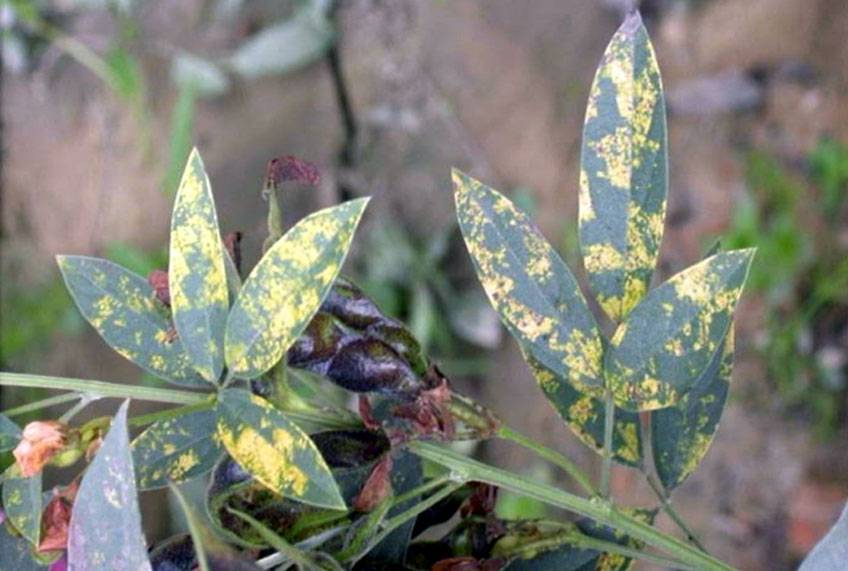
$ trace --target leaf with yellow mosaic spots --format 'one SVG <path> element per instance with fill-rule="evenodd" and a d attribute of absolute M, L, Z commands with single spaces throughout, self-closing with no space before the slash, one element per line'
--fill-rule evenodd
<path fill-rule="evenodd" d="M 77 571 L 93 571 L 107 569 L 116 569 L 138 571 L 150 571 L 151 567 L 148 558 L 138 502 L 127 423 L 127 414 L 129 401 L 125 401 L 114 417 L 109 430 L 94 459 L 85 472 L 75 500 L 68 533 L 68 568 Z"/>
<path fill-rule="evenodd" d="M 33 545 L 39 545 L 41 530 L 41 515 L 43 506 L 42 489 L 42 474 L 40 473 L 28 478 L 22 477 L 18 464 L 13 464 L 3 473 L 2 500 L 2 506 L 9 523 L 23 537 Z"/>
<path fill-rule="evenodd" d="M 132 450 L 138 487 L 143 490 L 165 487 L 171 482 L 179 483 L 199 476 L 211 470 L 223 451 L 217 435 L 217 413 L 213 410 L 200 410 L 171 419 L 160 420 L 150 426 L 132 442 Z"/>
<path fill-rule="evenodd" d="M 267 401 L 242 389 L 226 389 L 220 393 L 216 409 L 218 414 L 217 433 L 226 450 L 240 466 L 254 476 L 256 480 L 282 496 L 308 504 L 326 508 L 344 510 L 346 506 L 338 487 L 325 461 L 311 439 L 301 429 Z"/>
<path fill-rule="evenodd" d="M 214 383 L 218 381 L 223 368 L 224 333 L 229 306 L 227 280 L 224 256 L 225 252 L 220 234 L 214 202 L 208 177 L 198 151 L 194 149 L 190 155 L 177 192 L 171 222 L 169 265 L 169 285 L 174 323 L 184 348 L 194 367 L 205 380 Z"/>
<path fill-rule="evenodd" d="M 627 17 L 608 45 L 598 69 L 589 96 L 584 127 L 581 162 L 579 205 L 579 234 L 584 263 L 592 288 L 601 307 L 615 321 L 621 321 L 647 292 L 656 263 L 663 232 L 667 190 L 667 143 L 664 95 L 654 50 L 637 11 Z"/>
<path fill-rule="evenodd" d="M 483 287 L 506 327 L 517 340 L 523 351 L 555 374 L 556 384 L 565 381 L 584 393 L 600 396 L 603 392 L 602 361 L 603 348 L 600 333 L 576 280 L 563 261 L 523 212 L 518 209 L 503 195 L 455 169 L 453 175 L 458 221 L 468 249 Z M 548 396 L 557 393 L 542 386 Z"/>
<path fill-rule="evenodd" d="M 753 248 L 716 254 L 684 270 L 650 292 L 618 328 L 605 355 L 605 375 L 611 387 L 617 405 L 628 410 L 654 410 L 674 405 L 693 388 L 719 349 L 729 329 L 734 309 L 741 294 L 754 254 Z"/>
<path fill-rule="evenodd" d="M 173 330 L 166 307 L 157 300 L 153 289 L 145 279 L 116 264 L 102 259 L 80 256 L 58 256 L 57 261 L 67 287 L 79 310 L 85 318 L 114 350 L 143 369 L 155 376 L 178 385 L 199 387 L 208 385 L 193 369 L 180 340 Z"/>
<path fill-rule="evenodd" d="M 226 361 L 231 373 L 241 378 L 255 379 L 276 364 L 307 326 L 328 293 L 345 260 L 356 228 L 369 199 L 357 199 L 315 213 L 303 219 L 276 242 L 265 254 L 244 283 L 229 316 L 226 331 Z"/>
<path fill-rule="evenodd" d="M 605 418 L 605 405 L 602 400 L 582 393 L 525 354 L 525 359 L 529 365 L 537 381 L 556 410 L 565 423 L 582 442 L 599 454 L 603 452 Z M 642 464 L 642 433 L 639 415 L 616 407 L 613 437 L 613 459 L 620 463 L 634 467 Z"/>
<path fill-rule="evenodd" d="M 690 392 L 683 396 L 675 406 L 654 411 L 651 415 L 651 433 L 653 454 L 657 473 L 665 489 L 670 491 L 681 484 L 697 467 L 707 452 L 714 438 L 728 396 L 734 356 L 734 332 L 732 326 L 722 346 Z"/>

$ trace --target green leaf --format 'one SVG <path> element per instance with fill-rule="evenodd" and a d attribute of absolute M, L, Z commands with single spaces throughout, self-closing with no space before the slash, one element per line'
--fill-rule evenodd
<path fill-rule="evenodd" d="M 169 284 L 174 323 L 184 348 L 196 370 L 209 382 L 216 383 L 223 369 L 223 341 L 229 303 L 223 246 L 209 180 L 199 154 L 195 148 L 189 157 L 177 194 L 172 215 L 170 242 Z"/>
<path fill-rule="evenodd" d="M 166 310 L 155 297 L 153 290 L 145 279 L 107 260 L 81 256 L 58 256 L 57 261 L 68 289 L 81 313 L 114 350 L 143 369 L 158 377 L 176 384 L 186 386 L 208 386 L 197 375 L 191 367 L 180 340 L 174 338 Z"/>
<path fill-rule="evenodd" d="M 132 444 L 133 460 L 135 465 L 138 487 L 143 490 L 165 487 L 170 482 L 182 482 L 199 476 L 211 470 L 223 451 L 217 435 L 217 413 L 213 410 L 199 410 L 173 419 L 161 420 L 148 427 Z"/>
<path fill-rule="evenodd" d="M 540 384 L 549 399 L 556 399 L 562 392 L 561 383 L 566 382 L 583 392 L 599 396 L 603 393 L 602 359 L 603 347 L 598 328 L 574 277 L 559 256 L 525 215 L 503 195 L 455 169 L 453 175 L 458 220 L 468 249 L 483 287 L 502 320 L 526 354 L 554 373 Z M 554 405 L 559 409 L 561 405 L 554 400 Z"/>
<path fill-rule="evenodd" d="M 676 404 L 695 384 L 712 360 L 729 328 L 734 310 L 741 293 L 754 253 L 753 248 L 717 254 L 677 274 L 650 292 L 619 327 L 612 338 L 605 356 L 605 373 L 618 406 L 630 410 L 654 410 Z"/>
<path fill-rule="evenodd" d="M 105 567 L 138 571 L 150 571 L 144 536 L 142 530 L 127 425 L 127 413 L 129 401 L 125 401 L 113 419 L 108 433 L 95 458 L 85 473 L 75 500 L 68 533 L 68 567 L 77 571 L 99 570 Z"/>
<path fill-rule="evenodd" d="M 415 517 L 411 519 L 396 529 L 376 545 L 370 544 L 366 553 L 360 553 L 357 557 L 358 564 L 366 569 L 376 565 L 380 562 L 402 564 L 406 559 L 407 552 L 415 525 Z M 391 474 L 391 484 L 393 493 L 396 497 L 407 493 L 423 483 L 423 469 L 421 459 L 407 450 L 402 450 L 395 454 Z M 418 496 L 392 507 L 386 515 L 387 519 L 397 516 L 414 507 L 422 498 Z"/>
<path fill-rule="evenodd" d="M 226 332 L 226 352 L 227 364 L 233 374 L 243 378 L 256 378 L 276 364 L 305 328 L 322 303 L 346 258 L 356 228 L 369 199 L 359 199 L 314 213 L 302 220 L 282 237 L 269 249 L 244 283 L 229 316 Z"/>
<path fill-rule="evenodd" d="M 605 420 L 605 404 L 602 400 L 580 392 L 568 383 L 556 378 L 554 373 L 542 366 L 531 357 L 524 355 L 539 385 L 552 387 L 548 396 L 560 416 L 576 436 L 585 444 L 599 454 L 603 453 Z M 626 411 L 616 406 L 613 439 L 613 459 L 620 463 L 631 466 L 639 466 L 642 462 L 642 431 L 638 413 Z"/>
<path fill-rule="evenodd" d="M 21 436 L 21 430 L 18 425 L 8 418 L 7 416 L 0 414 L 0 452 L 5 452 L 13 449 L 19 443 Z"/>
<path fill-rule="evenodd" d="M 13 464 L 5 471 L 2 494 L 3 507 L 10 524 L 25 538 L 33 545 L 38 545 L 40 537 L 42 502 L 42 477 L 41 473 L 29 478 L 21 477 L 17 464 Z"/>
<path fill-rule="evenodd" d="M 212 571 L 206 554 L 205 543 L 205 538 L 208 534 L 202 525 L 200 517 L 189 504 L 185 497 L 179 489 L 173 482 L 169 482 L 169 488 L 176 499 L 185 517 L 190 534 L 192 545 L 197 561 L 197 565 L 200 571 Z"/>
<path fill-rule="evenodd" d="M 6 570 L 23 571 L 45 571 L 48 567 L 39 565 L 33 558 L 31 554 L 31 546 L 28 541 L 11 533 L 7 524 L 0 523 L 0 569 Z"/>
<path fill-rule="evenodd" d="M 697 467 L 707 452 L 715 434 L 722 414 L 729 390 L 734 354 L 734 334 L 732 326 L 722 346 L 689 393 L 683 396 L 675 406 L 654 411 L 651 416 L 653 454 L 658 475 L 665 489 L 670 491 L 681 484 Z"/>
<path fill-rule="evenodd" d="M 655 54 L 639 14 L 634 13 L 627 17 L 608 45 L 591 88 L 585 119 L 581 163 L 579 205 L 579 233 L 584 263 L 593 290 L 601 307 L 615 321 L 621 321 L 647 292 L 656 263 L 664 227 L 667 187 L 667 144 L 664 95 Z"/>
<path fill-rule="evenodd" d="M 265 486 L 282 495 L 311 505 L 342 510 L 347 508 L 336 483 L 326 463 L 310 438 L 282 413 L 262 398 L 240 389 L 226 389 L 220 393 L 217 408 L 218 416 L 217 431 L 220 439 L 233 459 Z"/>

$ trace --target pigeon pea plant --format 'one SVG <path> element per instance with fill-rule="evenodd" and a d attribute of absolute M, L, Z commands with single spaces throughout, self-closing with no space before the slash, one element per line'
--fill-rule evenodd
<path fill-rule="evenodd" d="M 0 373 L 0 385 L 45 387 L 68 392 L 6 411 L 0 418 L 2 451 L 14 448 L 15 462 L 4 472 L 0 567 L 22 571 L 65 561 L 71 569 L 305 569 L 431 569 L 440 570 L 626 569 L 637 559 L 676 569 L 732 570 L 705 551 L 674 511 L 667 496 L 694 471 L 713 438 L 726 399 L 733 354 L 732 314 L 754 253 L 749 250 L 716 253 L 650 290 L 664 225 L 667 179 L 665 110 L 657 62 L 638 13 L 629 15 L 608 46 L 592 87 L 586 117 L 580 185 L 580 240 L 590 286 L 614 333 L 605 337 L 571 272 L 528 219 L 507 198 L 457 170 L 453 175 L 459 224 L 484 289 L 554 408 L 579 438 L 603 456 L 599 487 L 570 459 L 517 433 L 479 403 L 457 393 L 402 323 L 388 317 L 350 281 L 337 277 L 368 200 L 355 200 L 314 213 L 283 233 L 276 188 L 287 179 L 313 182 L 318 175 L 310 165 L 290 159 L 271 161 L 264 191 L 269 201 L 269 233 L 263 257 L 242 283 L 238 239 L 221 237 L 208 179 L 197 151 L 191 154 L 175 200 L 171 229 L 169 269 L 145 279 L 105 260 L 78 256 L 59 256 L 60 269 L 81 313 L 111 347 L 149 373 L 180 388 L 173 389 L 11 373 Z M 498 438 L 522 445 L 568 473 L 581 494 L 539 482 L 460 455 L 444 442 Z M 189 531 L 148 549 L 142 530 L 137 493 L 169 486 L 185 513 Z M 658 509 L 626 507 L 611 498 L 608 479 L 613 461 L 644 473 L 658 496 Z M 580 515 L 575 521 L 500 520 L 493 511 L 498 488 Z M 115 416 L 72 425 L 75 414 L 95 398 L 125 399 Z M 89 464 L 67 485 L 46 493 L 41 488 L 44 466 L 73 466 L 84 459 Z M 29 423 L 22 431 L 11 419 L 20 414 L 78 400 L 60 419 Z M 177 484 L 203 476 L 210 480 L 201 516 Z M 180 405 L 159 412 L 129 417 L 129 399 Z M 662 508 L 682 527 L 683 539 L 656 529 L 651 523 Z M 354 395 L 357 413 L 343 406 Z M 145 428 L 131 441 L 129 428 Z"/>

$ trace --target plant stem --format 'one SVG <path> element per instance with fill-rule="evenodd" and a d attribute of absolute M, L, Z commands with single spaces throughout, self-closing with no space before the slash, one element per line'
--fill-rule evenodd
<path fill-rule="evenodd" d="M 733 571 L 732 567 L 699 550 L 690 544 L 660 531 L 649 525 L 617 510 L 611 503 L 596 498 L 591 500 L 574 495 L 545 484 L 541 484 L 528 479 L 465 457 L 447 448 L 426 442 L 414 442 L 409 444 L 410 450 L 423 458 L 444 466 L 454 471 L 456 477 L 461 477 L 468 481 L 477 481 L 491 484 L 512 492 L 563 508 L 619 530 L 634 538 L 665 551 L 687 565 L 707 571 Z"/>
<path fill-rule="evenodd" d="M 179 504 L 185 518 L 192 542 L 193 547 L 199 569 L 199 571 L 211 571 L 203 539 L 203 535 L 204 531 L 194 511 L 179 488 L 173 482 L 169 482 L 169 488 Z"/>
<path fill-rule="evenodd" d="M 98 396 L 85 393 L 79 394 L 79 402 L 77 403 L 63 414 L 60 418 L 60 422 L 67 424 L 80 412 L 87 406 L 100 398 Z"/>
<path fill-rule="evenodd" d="M 432 479 L 394 498 L 392 502 L 392 507 L 398 506 L 403 504 L 411 499 L 424 495 L 432 490 L 452 482 L 456 483 L 456 478 L 452 475 L 448 474 L 437 478 Z"/>
<path fill-rule="evenodd" d="M 0 412 L 7 417 L 11 417 L 21 415 L 39 410 L 79 399 L 80 397 L 79 393 L 71 392 L 53 396 L 16 407 L 11 408 Z"/>
<path fill-rule="evenodd" d="M 101 397 L 116 398 L 130 398 L 147 401 L 174 404 L 195 404 L 208 398 L 208 394 L 180 390 L 122 384 L 91 380 L 4 372 L 0 372 L 0 386 L 10 386 L 64 390 L 95 394 Z"/>
<path fill-rule="evenodd" d="M 10 410 L 13 414 L 21 414 L 62 402 L 66 402 L 80 398 L 78 393 L 89 393 L 98 397 L 113 398 L 126 398 L 171 404 L 190 405 L 185 407 L 152 413 L 131 419 L 130 423 L 135 426 L 151 423 L 161 419 L 174 418 L 186 413 L 204 409 L 211 405 L 213 393 L 192 392 L 183 390 L 149 387 L 82 379 L 0 372 L 0 386 L 12 386 L 74 391 L 68 395 L 61 395 Z M 310 423 L 325 429 L 343 429 L 358 426 L 346 418 L 316 410 L 282 410 L 295 423 Z"/>
<path fill-rule="evenodd" d="M 571 460 L 565 456 L 534 441 L 519 433 L 508 426 L 502 426 L 498 431 L 497 436 L 502 439 L 511 441 L 534 452 L 542 458 L 561 468 L 574 480 L 582 487 L 585 492 L 592 496 L 598 495 L 598 491 L 593 486 L 588 476 Z"/>
<path fill-rule="evenodd" d="M 464 482 L 455 482 L 450 484 L 441 490 L 433 494 L 409 509 L 387 520 L 384 528 L 371 540 L 369 550 L 381 542 L 396 529 L 444 499 L 464 485 Z"/>
<path fill-rule="evenodd" d="M 605 394 L 604 438 L 602 467 L 600 488 L 602 497 L 606 498 L 610 498 L 610 478 L 612 467 L 612 453 L 615 410 L 614 400 L 611 389 L 607 387 Z"/>
<path fill-rule="evenodd" d="M 169 420 L 191 413 L 209 409 L 215 405 L 214 400 L 212 398 L 193 404 L 159 411 L 130 418 L 128 422 L 130 426 L 136 427 L 148 425 L 163 420 Z"/>
<path fill-rule="evenodd" d="M 318 571 L 320 568 L 303 552 L 272 531 L 263 524 L 251 516 L 243 512 L 228 507 L 229 512 L 249 524 L 253 529 L 259 533 L 263 540 L 279 553 L 283 555 L 287 560 L 294 563 L 300 568 L 310 571 Z"/>
<path fill-rule="evenodd" d="M 684 520 L 678 515 L 671 504 L 670 499 L 660 484 L 649 474 L 643 471 L 643 473 L 649 485 L 661 503 L 661 507 L 677 526 L 686 536 L 689 541 L 704 552 L 708 552 L 704 546 L 686 524 Z"/>
<path fill-rule="evenodd" d="M 497 551 L 497 556 L 515 556 L 524 557 L 531 556 L 539 551 L 555 549 L 564 546 L 569 546 L 595 550 L 605 553 L 617 554 L 633 559 L 639 559 L 668 568 L 688 570 L 694 569 L 678 561 L 636 549 L 617 543 L 586 535 L 577 529 L 573 523 L 553 522 L 540 520 L 535 523 L 540 526 L 548 525 L 561 531 L 539 540 L 522 543 L 509 549 Z"/>
<path fill-rule="evenodd" d="M 616 543 L 593 538 L 582 534 L 576 538 L 574 545 L 585 548 L 622 555 L 629 558 L 642 560 L 646 562 L 666 568 L 683 570 L 684 571 L 697 571 L 698 568 L 687 565 L 679 561 L 624 546 Z"/>

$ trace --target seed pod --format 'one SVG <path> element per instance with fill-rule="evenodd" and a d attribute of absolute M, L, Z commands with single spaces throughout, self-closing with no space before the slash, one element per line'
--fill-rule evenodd
<path fill-rule="evenodd" d="M 421 386 L 420 379 L 398 353 L 388 345 L 380 341 L 371 339 L 361 339 L 348 344 L 335 356 L 326 373 L 331 380 L 346 389 L 356 392 L 377 392 L 385 394 L 414 394 Z"/>
<path fill-rule="evenodd" d="M 326 313 L 317 313 L 304 332 L 291 347 L 288 352 L 288 364 L 294 367 L 306 369 L 319 374 L 325 374 L 333 358 L 350 335 L 346 335 L 336 322 L 333 317 Z"/>
<path fill-rule="evenodd" d="M 343 278 L 338 278 L 321 307 L 321 311 L 332 315 L 349 327 L 361 330 L 373 324 L 386 319 L 375 303 L 370 299 L 356 286 L 351 282 Z"/>
<path fill-rule="evenodd" d="M 388 317 L 368 327 L 364 336 L 376 338 L 388 345 L 398 353 L 403 359 L 407 361 L 418 376 L 424 375 L 428 368 L 428 363 L 422 352 L 420 345 L 410 331 L 399 322 Z"/>

